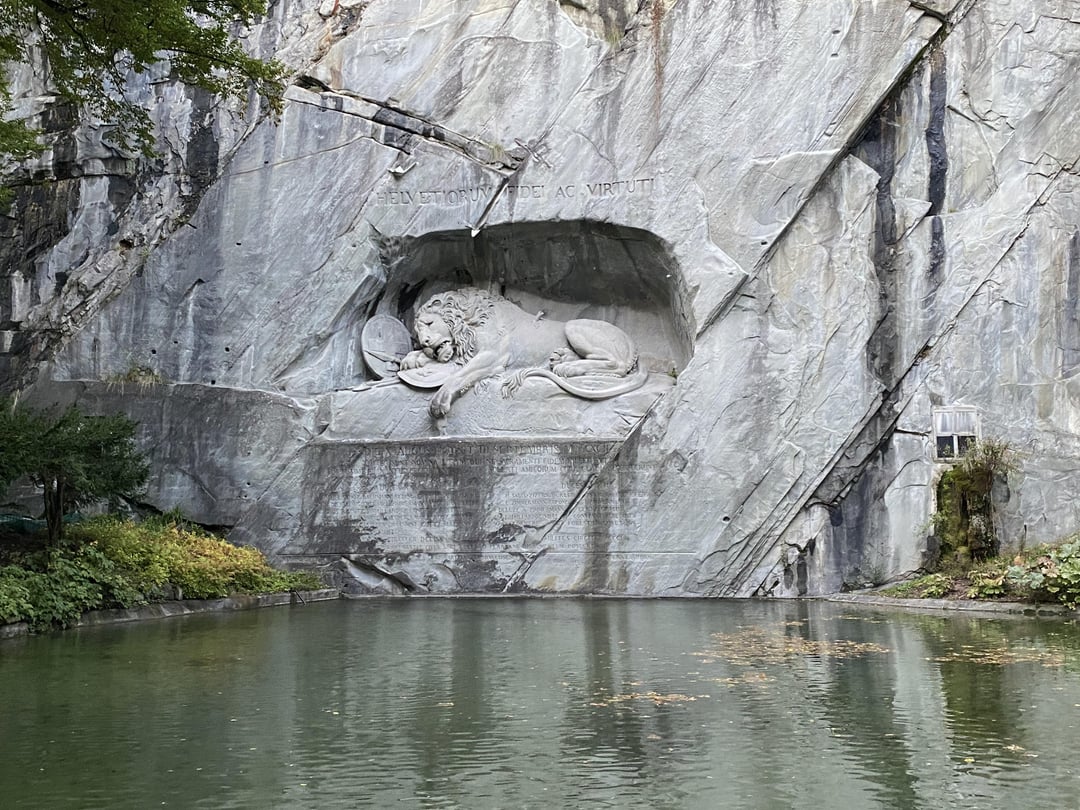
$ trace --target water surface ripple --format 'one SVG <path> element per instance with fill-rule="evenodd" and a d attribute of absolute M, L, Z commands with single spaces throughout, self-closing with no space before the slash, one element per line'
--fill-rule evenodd
<path fill-rule="evenodd" d="M 943 808 L 1080 807 L 1080 628 L 1071 622 L 906 613 L 806 602 L 423 599 L 329 603 L 102 628 L 0 643 L 0 792 L 4 807 L 29 808 L 555 808 Z"/>

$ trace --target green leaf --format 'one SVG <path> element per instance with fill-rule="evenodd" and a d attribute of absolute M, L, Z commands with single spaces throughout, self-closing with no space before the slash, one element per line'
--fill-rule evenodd
<path fill-rule="evenodd" d="M 114 502 L 122 498 L 133 498 L 139 494 L 148 476 L 148 467 L 134 440 L 136 424 L 123 415 L 101 416 L 86 415 L 73 406 L 57 416 L 27 408 L 19 408 L 9 403 L 0 403 L 0 489 L 5 489 L 16 479 L 26 475 L 43 487 L 44 510 L 51 541 L 56 542 L 62 537 L 63 515 L 81 506 L 105 500 Z"/>
<path fill-rule="evenodd" d="M 50 84 L 63 98 L 107 122 L 117 125 L 122 145 L 139 147 L 148 155 L 152 147 L 151 124 L 147 110 L 123 95 L 130 76 L 146 72 L 152 66 L 167 60 L 173 79 L 218 95 L 246 102 L 251 90 L 266 100 L 274 111 L 280 110 L 284 66 L 249 55 L 233 32 L 240 32 L 265 12 L 264 0 L 152 0 L 142 3 L 131 0 L 81 0 L 72 3 L 53 0 L 0 0 L 0 59 L 7 62 L 29 62 L 31 47 L 43 54 Z M 32 131 L 19 121 L 0 122 L 0 153 L 16 159 L 39 150 Z M 10 108 L 10 91 L 6 81 L 0 82 L 0 119 L 6 119 Z"/>

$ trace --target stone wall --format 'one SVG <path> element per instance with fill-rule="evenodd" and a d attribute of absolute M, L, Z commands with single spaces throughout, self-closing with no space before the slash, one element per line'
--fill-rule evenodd
<path fill-rule="evenodd" d="M 110 147 L 107 127 L 63 118 L 31 70 L 16 80 L 18 110 L 52 122 L 49 151 L 26 171 L 0 248 L 8 258 L 0 282 L 0 375 L 36 403 L 78 400 L 88 408 L 131 412 L 155 466 L 147 503 L 181 509 L 291 563 L 325 565 L 352 588 L 394 591 L 578 591 L 657 595 L 817 594 L 895 578 L 924 564 L 936 477 L 934 409 L 973 406 L 981 435 L 1009 441 L 1021 454 L 998 511 L 1002 536 L 1010 546 L 1053 540 L 1076 530 L 1080 347 L 1077 183 L 1080 5 L 1048 0 L 674 2 L 340 2 L 278 3 L 246 39 L 256 52 L 281 58 L 294 72 L 280 119 L 227 107 L 170 82 L 166 70 L 139 85 L 159 125 L 161 157 L 151 162 Z M 469 388 L 442 420 L 428 413 L 431 394 L 379 380 L 362 361 L 361 331 L 374 315 L 394 315 L 410 327 L 417 303 L 452 286 L 478 286 L 506 296 L 540 324 L 586 317 L 616 323 L 637 342 L 649 384 L 629 395 L 587 403 L 536 379 L 505 400 L 496 380 Z"/>

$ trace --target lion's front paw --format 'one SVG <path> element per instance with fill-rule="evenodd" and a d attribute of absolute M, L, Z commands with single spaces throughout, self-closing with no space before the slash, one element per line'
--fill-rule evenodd
<path fill-rule="evenodd" d="M 438 419 L 446 417 L 449 413 L 452 402 L 452 395 L 447 391 L 440 389 L 432 398 L 430 402 L 429 409 L 431 416 Z"/>
<path fill-rule="evenodd" d="M 401 370 L 407 370 L 421 367 L 426 365 L 433 360 L 421 350 L 417 350 L 409 353 L 401 359 L 399 366 Z"/>
<path fill-rule="evenodd" d="M 554 350 L 548 358 L 549 366 L 554 371 L 558 365 L 568 361 L 577 360 L 578 356 L 573 350 L 566 347 L 561 347 Z"/>

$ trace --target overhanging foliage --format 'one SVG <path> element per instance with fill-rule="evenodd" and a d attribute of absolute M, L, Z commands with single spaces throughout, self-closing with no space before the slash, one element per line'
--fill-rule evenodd
<path fill-rule="evenodd" d="M 45 514 L 51 544 L 61 540 L 63 515 L 70 510 L 99 501 L 134 497 L 139 493 L 148 475 L 147 465 L 134 443 L 135 423 L 123 415 L 103 416 L 87 416 L 72 406 L 57 416 L 0 403 L 0 492 L 21 476 L 27 476 L 42 488 Z"/>
<path fill-rule="evenodd" d="M 150 122 L 146 110 L 124 99 L 123 91 L 131 74 L 139 74 L 167 58 L 173 78 L 223 96 L 245 100 L 251 86 L 276 108 L 279 104 L 283 67 L 276 62 L 264 62 L 247 54 L 234 34 L 265 11 L 264 0 L 55 0 L 0 0 L 0 58 L 10 62 L 29 62 L 32 48 L 39 48 L 47 64 L 49 82 L 63 98 L 117 126 L 121 142 L 148 150 L 152 144 Z M 0 153 L 17 159 L 35 151 L 32 133 L 19 121 L 4 121 L 0 123 Z M 10 90 L 6 75 L 0 85 L 0 113 L 10 110 Z"/>

